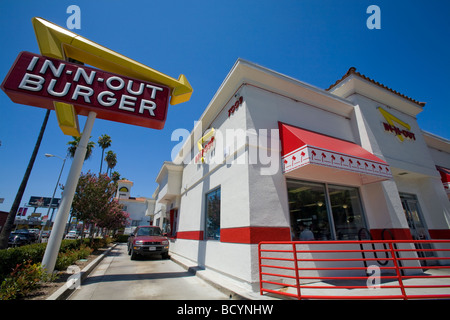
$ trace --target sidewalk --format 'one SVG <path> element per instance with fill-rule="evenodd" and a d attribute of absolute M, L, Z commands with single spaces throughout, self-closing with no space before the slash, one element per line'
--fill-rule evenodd
<path fill-rule="evenodd" d="M 358 300 L 362 299 L 369 300 L 373 299 L 390 300 L 403 300 L 403 294 L 398 279 L 383 279 L 376 283 L 371 280 L 366 280 L 337 280 L 319 281 L 305 284 L 300 286 L 300 291 L 302 298 L 310 300 L 328 300 L 335 299 Z M 419 300 L 434 299 L 449 299 L 450 289 L 450 278 L 447 271 L 443 269 L 428 269 L 422 274 L 413 276 L 422 276 L 419 278 L 407 278 L 402 280 L 408 299 Z M 297 296 L 297 289 L 293 287 L 285 287 L 278 290 L 281 293 Z M 295 299 L 297 298 L 287 296 L 283 299 Z M 395 278 L 395 274 L 383 274 L 391 276 Z M 434 276 L 438 278 L 426 277 L 428 276 Z M 434 295 L 436 297 L 426 297 Z"/>
<path fill-rule="evenodd" d="M 171 260 L 186 270 L 188 274 L 198 277 L 233 300 L 284 300 L 293 298 L 269 294 L 260 295 L 259 292 L 255 292 L 246 287 L 238 281 L 225 276 L 212 270 L 201 268 L 194 262 L 171 252 Z M 380 289 L 346 289 L 336 288 L 336 285 L 344 285 L 341 283 L 335 283 L 332 281 L 309 284 L 312 286 L 317 286 L 321 288 L 301 288 L 302 295 L 319 296 L 325 297 L 330 296 L 340 296 L 357 298 L 357 296 L 396 295 L 402 294 L 398 288 L 382 288 L 383 286 L 396 285 L 395 281 L 390 283 L 383 281 Z M 81 272 L 81 278 L 82 284 L 89 275 L 99 264 L 118 244 L 115 244 L 84 268 Z M 73 290 L 64 285 L 46 300 L 65 300 L 72 294 Z M 440 279 L 432 279 L 432 285 L 450 285 L 450 278 L 442 278 Z M 405 285 L 416 285 L 420 286 L 422 284 L 419 279 L 403 280 Z M 410 288 L 409 294 L 426 294 L 423 289 L 417 288 Z M 440 275 L 443 271 L 436 269 L 428 269 L 426 274 Z M 286 293 L 296 294 L 296 288 L 286 288 L 279 290 Z M 437 289 L 439 294 L 449 294 L 450 288 Z M 363 286 L 366 284 L 356 281 L 352 283 L 346 283 L 346 285 Z"/>
<path fill-rule="evenodd" d="M 297 300 L 291 297 L 266 293 L 263 295 L 243 287 L 239 282 L 214 271 L 199 268 L 195 263 L 178 255 L 171 253 L 171 259 L 183 267 L 219 290 L 230 296 L 230 299 L 245 300 Z M 379 288 L 367 288 L 367 281 L 348 280 L 345 284 L 340 281 L 317 282 L 310 284 L 312 287 L 316 286 L 319 288 L 301 288 L 301 293 L 305 295 L 325 297 L 331 297 L 323 300 L 331 300 L 333 296 L 341 296 L 343 300 L 348 296 L 358 300 L 358 296 L 371 296 L 396 295 L 400 296 L 402 291 L 398 288 L 389 288 L 389 286 L 398 286 L 398 281 L 382 281 Z M 450 285 L 450 278 L 423 279 L 409 279 L 403 280 L 404 286 L 411 286 L 414 288 L 407 288 L 407 293 L 411 295 L 424 295 L 431 294 L 431 292 L 425 292 L 423 288 L 419 288 L 426 282 L 429 285 L 443 286 Z M 449 274 L 440 269 L 428 269 L 424 274 L 439 276 Z M 433 294 L 450 294 L 450 287 L 434 288 Z M 280 293 L 288 293 L 296 295 L 297 293 L 296 288 L 287 287 L 280 289 Z M 352 286 L 360 286 L 365 288 L 344 289 L 336 287 L 341 285 Z"/>
<path fill-rule="evenodd" d="M 254 292 L 242 286 L 241 283 L 212 270 L 201 269 L 199 266 L 192 261 L 171 252 L 170 256 L 171 260 L 182 266 L 184 268 L 209 284 L 227 295 L 232 299 L 237 300 L 284 300 L 273 296 L 261 295 L 258 292 Z"/>
<path fill-rule="evenodd" d="M 194 263 L 175 254 L 171 254 L 171 260 L 178 264 L 189 272 L 198 277 L 223 293 L 230 297 L 230 299 L 245 300 L 250 300 L 267 299 L 267 297 L 261 296 L 257 293 L 247 291 L 232 280 L 225 277 L 215 272 L 198 268 Z M 81 279 L 82 285 L 91 272 L 100 264 L 100 262 L 118 245 L 116 244 L 110 248 L 84 268 L 81 272 Z M 65 285 L 63 285 L 49 297 L 45 300 L 66 300 L 75 290 L 70 289 Z"/>
<path fill-rule="evenodd" d="M 116 244 L 112 244 L 114 245 L 109 248 L 89 264 L 81 270 L 81 282 L 83 282 L 88 276 L 97 266 L 108 254 L 112 250 L 118 245 Z M 64 300 L 71 295 L 74 290 L 69 288 L 65 285 L 63 285 L 49 297 L 45 300 Z"/>
<path fill-rule="evenodd" d="M 127 253 L 127 245 L 122 243 L 116 246 L 89 275 L 68 299 L 69 300 L 140 300 L 170 300 L 177 301 L 200 300 L 229 300 L 229 296 L 225 294 L 171 260 L 163 259 L 158 255 L 151 257 L 141 257 L 132 261 Z"/>

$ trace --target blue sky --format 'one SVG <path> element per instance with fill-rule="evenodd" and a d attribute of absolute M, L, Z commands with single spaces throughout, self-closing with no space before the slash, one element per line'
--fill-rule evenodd
<path fill-rule="evenodd" d="M 112 139 L 111 150 L 117 153 L 118 163 L 115 169 L 134 183 L 131 196 L 151 197 L 157 186 L 155 179 L 163 161 L 170 160 L 171 150 L 179 142 L 170 140 L 173 130 L 180 128 L 191 130 L 238 57 L 242 58 L 324 89 L 343 76 L 350 67 L 414 99 L 427 102 L 423 113 L 419 114 L 418 121 L 422 129 L 450 140 L 450 104 L 447 99 L 450 82 L 450 2 L 439 0 L 415 1 L 343 0 L 243 0 L 137 1 L 133 0 L 59 1 L 10 1 L 0 0 L 0 81 L 4 78 L 19 52 L 24 51 L 39 52 L 31 22 L 31 17 L 42 17 L 64 27 L 69 16 L 65 10 L 73 3 L 81 8 L 81 29 L 74 32 L 175 78 L 183 72 L 195 90 L 189 102 L 169 107 L 168 117 L 165 128 L 160 131 L 96 119 L 91 140 L 97 142 L 99 135 L 108 134 Z M 14 104 L 4 93 L 0 91 L 0 198 L 5 198 L 0 210 L 9 211 L 29 160 L 45 114 L 45 109 Z M 21 204 L 27 203 L 31 195 L 51 197 L 62 163 L 58 158 L 45 158 L 44 153 L 50 153 L 64 157 L 71 137 L 62 135 L 53 111 Z M 367 7 L 374 4 L 381 8 L 381 30 L 370 30 L 366 27 Z M 97 146 L 90 160 L 85 161 L 82 172 L 99 172 L 101 149 Z M 68 160 L 61 179 L 64 184 L 72 160 Z M 80 127 L 84 127 L 85 117 L 80 117 Z"/>

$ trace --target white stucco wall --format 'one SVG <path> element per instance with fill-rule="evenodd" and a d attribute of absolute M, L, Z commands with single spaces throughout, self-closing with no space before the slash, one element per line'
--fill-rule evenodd
<path fill-rule="evenodd" d="M 205 230 L 205 195 L 218 186 L 221 190 L 220 229 L 248 227 L 290 227 L 286 177 L 352 186 L 359 188 L 365 218 L 369 229 L 382 229 L 386 228 L 409 229 L 398 192 L 417 194 L 428 228 L 448 228 L 450 217 L 448 205 L 433 159 L 446 160 L 436 151 L 430 151 L 422 136 L 415 117 L 393 109 L 356 93 L 347 98 L 354 103 L 354 108 L 336 100 L 336 105 L 331 98 L 324 107 L 324 99 L 313 102 L 314 94 L 308 95 L 308 100 L 294 99 L 279 91 L 275 93 L 259 87 L 232 82 L 233 88 L 220 88 L 231 93 L 226 97 L 214 97 L 224 103 L 219 106 L 213 105 L 218 114 L 205 114 L 210 121 L 204 123 L 196 140 L 213 127 L 216 131 L 215 147 L 205 156 L 207 163 L 199 165 L 193 161 L 198 152 L 197 141 L 192 141 L 189 155 L 184 160 L 184 165 L 180 180 L 180 195 L 175 206 L 179 206 L 177 230 L 180 234 L 187 232 L 192 239 L 180 237 L 172 241 L 170 251 L 196 262 L 199 266 L 214 269 L 253 287 L 258 281 L 257 245 L 198 239 Z M 388 181 L 366 184 L 364 179 L 357 174 L 313 166 L 285 175 L 281 171 L 280 153 L 273 143 L 278 142 L 270 130 L 278 130 L 278 121 L 348 141 L 355 142 L 390 164 L 395 178 Z M 411 125 L 410 131 L 415 133 L 416 140 L 400 142 L 393 134 L 385 132 L 382 123 L 384 119 L 378 110 L 379 106 Z M 162 220 L 168 211 L 169 202 L 158 202 L 167 192 L 167 182 L 164 177 L 160 182 L 160 189 L 155 210 L 155 221 L 158 217 Z M 266 156 L 272 152 L 275 157 L 268 163 L 264 164 L 251 162 L 255 156 L 260 160 L 261 152 Z M 269 146 L 261 147 L 257 142 L 260 137 L 273 138 Z M 228 112 L 241 96 L 244 101 L 234 113 Z M 244 134 L 245 140 L 235 134 L 237 130 Z M 351 108 L 349 112 L 338 109 L 342 107 Z M 404 171 L 407 175 L 398 175 Z M 236 92 L 234 86 L 239 88 Z"/>
<path fill-rule="evenodd" d="M 398 111 L 394 107 L 387 106 L 380 102 L 372 100 L 358 94 L 355 94 L 347 98 L 357 104 L 360 110 L 362 123 L 360 128 L 359 135 L 368 139 L 372 152 L 376 155 L 387 161 L 392 167 L 432 176 L 437 176 L 434 162 L 431 156 L 415 117 L 402 112 Z M 416 140 L 412 140 L 406 139 L 402 142 L 392 133 L 385 131 L 383 125 L 386 121 L 378 109 L 380 107 L 411 126 L 410 131 L 415 134 Z"/>
<path fill-rule="evenodd" d="M 404 213 L 398 193 L 406 193 L 416 195 L 419 201 L 424 221 L 428 229 L 447 229 L 450 221 L 448 218 L 450 209 L 449 202 L 444 200 L 447 197 L 440 181 L 440 177 L 436 169 L 436 161 L 444 161 L 448 158 L 450 163 L 450 155 L 442 151 L 438 152 L 427 145 L 415 117 L 397 110 L 392 106 L 387 106 L 382 103 L 358 94 L 354 94 L 348 98 L 358 106 L 354 109 L 360 120 L 358 124 L 359 133 L 368 148 L 372 149 L 373 153 L 387 161 L 391 168 L 394 178 L 393 182 L 386 182 L 378 186 L 366 186 L 362 187 L 364 201 L 371 228 L 409 228 Z M 410 131 L 415 134 L 415 140 L 406 139 L 402 142 L 392 133 L 385 131 L 382 123 L 386 121 L 378 109 L 380 107 L 411 126 Z M 379 214 L 386 211 L 388 215 Z M 386 198 L 386 204 L 381 203 Z M 377 190 L 380 186 L 384 190 Z"/>

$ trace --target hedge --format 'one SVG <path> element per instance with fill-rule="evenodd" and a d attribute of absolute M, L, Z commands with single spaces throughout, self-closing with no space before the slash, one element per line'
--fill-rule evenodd
<path fill-rule="evenodd" d="M 32 263 L 40 263 L 44 255 L 47 243 L 38 243 L 14 248 L 0 250 L 0 279 L 6 278 L 18 264 L 22 264 L 26 261 L 30 261 Z M 97 250 L 107 244 L 112 240 L 95 238 L 90 245 L 90 239 L 76 240 L 62 240 L 61 246 L 55 268 L 60 271 L 65 270 L 67 262 L 57 261 L 61 259 L 67 260 L 67 257 L 63 254 L 78 250 L 82 247 L 89 247 L 93 250 Z"/>
<path fill-rule="evenodd" d="M 122 235 L 117 235 L 116 237 L 116 241 L 122 243 L 126 243 L 128 241 L 129 235 L 125 234 L 120 234 Z"/>

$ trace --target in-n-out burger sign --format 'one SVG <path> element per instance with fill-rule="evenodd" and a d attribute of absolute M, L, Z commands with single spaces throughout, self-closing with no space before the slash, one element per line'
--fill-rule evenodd
<path fill-rule="evenodd" d="M 380 107 L 378 109 L 385 119 L 387 121 L 382 123 L 383 127 L 386 132 L 390 132 L 396 135 L 399 140 L 403 142 L 406 139 L 412 140 L 416 140 L 415 135 L 411 130 L 411 126 Z M 393 123 L 396 123 L 404 128 L 404 129 L 399 128 Z"/>
<path fill-rule="evenodd" d="M 53 110 L 53 101 L 57 101 L 75 105 L 76 112 L 81 115 L 87 115 L 91 111 L 97 112 L 97 118 L 158 129 L 162 129 L 166 120 L 170 89 L 165 86 L 131 78 L 80 65 L 46 57 L 28 52 L 21 52 L 2 84 L 2 88 L 13 102 L 41 107 Z"/>

